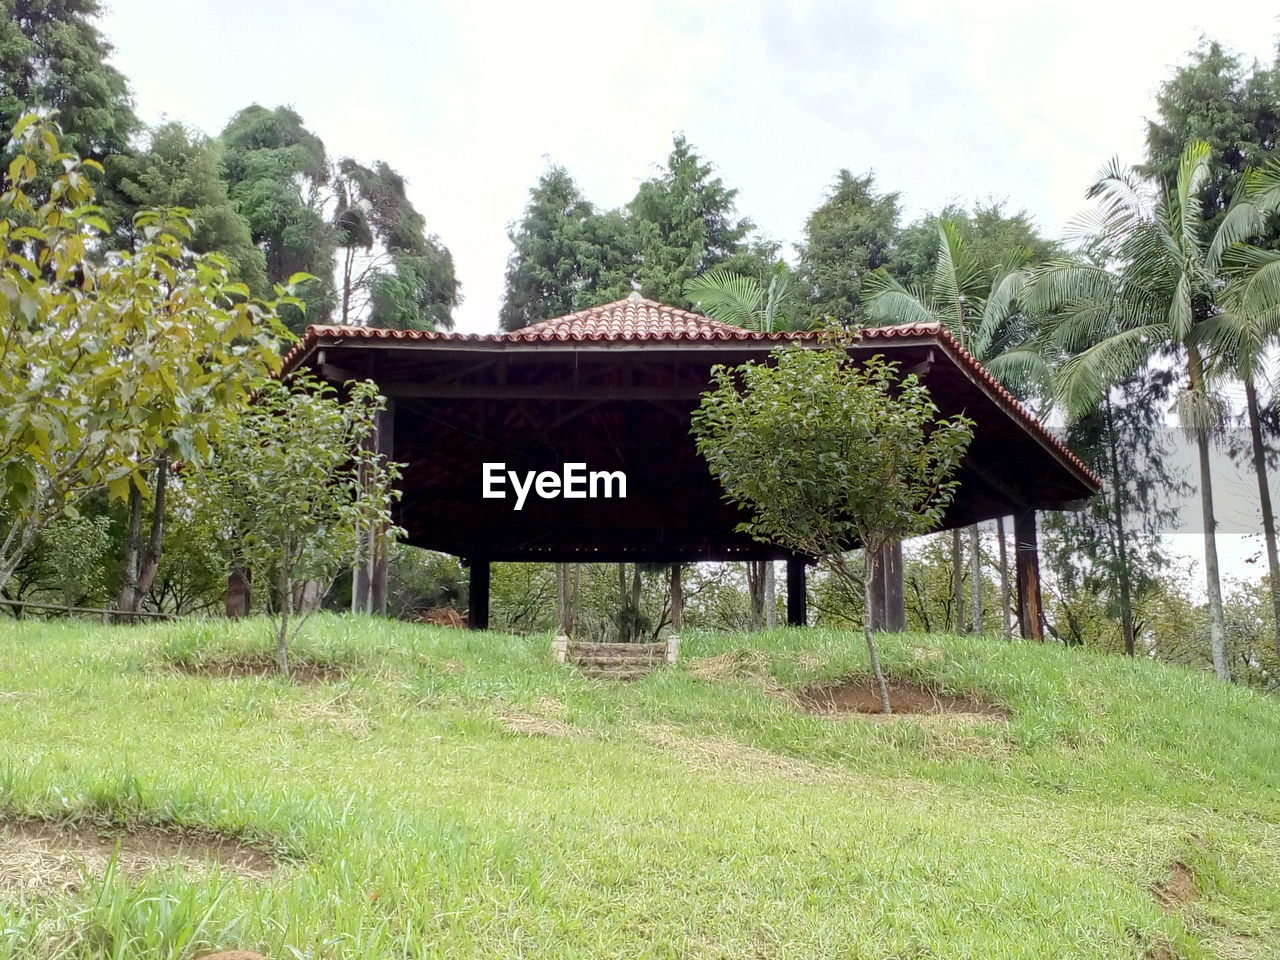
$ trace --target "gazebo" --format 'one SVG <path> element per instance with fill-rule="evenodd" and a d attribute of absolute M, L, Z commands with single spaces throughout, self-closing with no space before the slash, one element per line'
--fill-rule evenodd
<path fill-rule="evenodd" d="M 374 438 L 379 451 L 405 466 L 396 519 L 412 545 L 458 555 L 470 566 L 471 627 L 487 628 L 489 564 L 495 561 L 554 561 L 561 562 L 786 560 L 788 623 L 805 623 L 805 558 L 753 540 L 734 530 L 743 515 L 726 501 L 695 449 L 689 420 L 714 366 L 764 360 L 778 346 L 816 342 L 814 332 L 751 332 L 636 295 L 506 333 L 476 334 L 313 324 L 285 359 L 285 372 L 304 369 L 333 384 L 371 378 L 389 401 Z M 1014 518 L 1018 608 L 1024 636 L 1040 638 L 1042 625 L 1035 511 L 1074 509 L 1100 490 L 1098 478 L 1021 405 L 940 324 L 924 323 L 863 329 L 850 351 L 855 357 L 879 354 L 925 381 L 943 415 L 963 412 L 975 422 L 974 438 L 959 476 L 960 488 L 940 530 L 1010 515 Z M 888 628 L 902 627 L 901 550 L 879 563 L 877 615 Z M 385 557 L 354 584 L 370 609 L 385 609 Z M 517 488 L 536 472 L 561 472 L 560 481 L 531 486 L 518 504 Z M 600 475 L 592 497 L 591 474 Z"/>

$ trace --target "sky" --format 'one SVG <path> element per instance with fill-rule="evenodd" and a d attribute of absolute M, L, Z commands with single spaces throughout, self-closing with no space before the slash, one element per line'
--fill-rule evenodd
<path fill-rule="evenodd" d="M 567 167 L 591 201 L 604 208 L 623 205 L 668 153 L 673 134 L 681 131 L 738 194 L 738 210 L 789 251 L 840 168 L 875 173 L 880 190 L 900 192 L 909 219 L 952 202 L 997 199 L 1031 214 L 1044 234 L 1057 237 L 1084 207 L 1083 191 L 1110 156 L 1137 163 L 1158 86 L 1206 33 L 1249 57 L 1271 60 L 1280 23 L 1275 2 L 1047 2 L 900 0 L 849 3 L 793 0 L 578 2 L 423 2 L 383 0 L 106 0 L 102 29 L 115 47 L 114 63 L 129 79 L 143 120 L 176 119 L 212 135 L 249 103 L 293 106 L 334 155 L 386 161 L 407 177 L 412 200 L 453 254 L 465 301 L 457 312 L 458 330 L 495 331 L 509 246 L 506 229 L 520 216 L 530 188 L 551 162 Z M 1245 534 L 1224 535 L 1227 569 L 1249 572 L 1242 559 L 1258 549 Z M 1181 534 L 1191 555 L 1198 552 L 1198 536 Z"/>

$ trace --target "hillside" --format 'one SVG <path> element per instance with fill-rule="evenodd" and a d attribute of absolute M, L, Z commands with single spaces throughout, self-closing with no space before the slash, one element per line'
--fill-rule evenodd
<path fill-rule="evenodd" d="M 807 713 L 799 691 L 863 673 L 866 653 L 858 635 L 813 630 L 687 638 L 679 665 L 630 684 L 585 679 L 551 661 L 548 641 L 331 617 L 314 619 L 296 652 L 306 665 L 295 684 L 252 673 L 269 641 L 264 621 L 107 628 L 68 624 L 4 624 L 0 642 L 0 957 L 181 958 L 241 947 L 279 958 L 519 957 L 1200 958 L 1280 958 L 1280 701 L 1170 667 L 994 639 L 903 635 L 882 641 L 889 673 L 1002 711 L 880 719 Z"/>

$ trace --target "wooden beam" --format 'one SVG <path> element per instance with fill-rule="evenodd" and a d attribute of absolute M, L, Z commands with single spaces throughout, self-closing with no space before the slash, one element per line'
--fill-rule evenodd
<path fill-rule="evenodd" d="M 806 565 L 803 560 L 792 558 L 787 558 L 787 620 L 788 626 L 807 626 L 807 618 Z"/>
<path fill-rule="evenodd" d="M 1038 538 L 1036 514 L 1033 508 L 1016 512 L 1014 519 L 1016 580 L 1017 584 L 1017 607 L 1022 638 L 1043 642 L 1044 638 L 1042 601 L 1038 549 Z"/>
<path fill-rule="evenodd" d="M 667 386 L 629 385 L 624 384 L 606 385 L 565 383 L 529 384 L 471 384 L 424 382 L 389 381 L 379 384 L 379 389 L 385 396 L 420 399 L 566 400 L 662 401 L 679 399 L 690 400 L 698 398 L 709 387 L 692 383 Z"/>
<path fill-rule="evenodd" d="M 886 632 L 901 632 L 905 630 L 905 606 L 903 586 L 903 558 L 901 541 L 896 541 L 880 551 L 873 564 L 872 607 L 872 626 L 874 630 Z"/>
<path fill-rule="evenodd" d="M 469 607 L 468 628 L 474 630 L 488 630 L 489 622 L 490 564 L 487 558 L 479 557 L 470 558 Z"/>

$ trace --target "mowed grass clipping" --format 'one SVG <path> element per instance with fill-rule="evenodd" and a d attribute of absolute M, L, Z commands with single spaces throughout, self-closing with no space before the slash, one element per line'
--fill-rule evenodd
<path fill-rule="evenodd" d="M 123 628 L 31 623 L 0 627 L 0 822 L 53 821 L 83 833 L 145 827 L 238 844 L 277 863 L 269 876 L 177 860 L 145 869 L 87 860 L 78 882 L 51 887 L 5 875 L 25 868 L 0 845 L 0 957 L 191 958 L 213 950 L 252 949 L 275 958 L 537 957 L 572 958 L 1245 958 L 1280 957 L 1280 701 L 1176 668 L 1000 639 L 902 635 L 882 639 L 890 675 L 1007 708 L 1000 716 L 829 717 L 805 713 L 791 693 L 866 673 L 865 649 L 859 634 L 810 630 L 686 637 L 679 664 L 632 684 L 586 679 L 552 661 L 549 641 L 341 617 L 315 617 L 294 653 L 311 668 L 298 684 L 238 668 L 271 648 L 265 621 L 181 623 Z"/>

